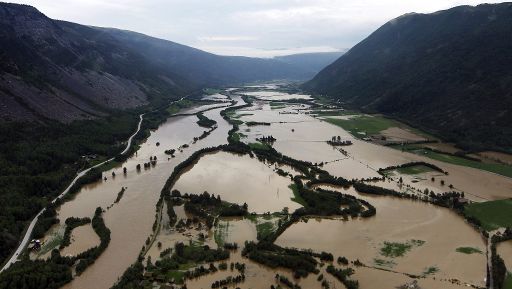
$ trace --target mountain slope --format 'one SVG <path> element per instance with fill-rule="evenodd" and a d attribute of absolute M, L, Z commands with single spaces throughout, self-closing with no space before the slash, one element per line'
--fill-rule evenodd
<path fill-rule="evenodd" d="M 66 122 L 77 119 L 90 118 L 107 115 L 111 108 L 124 109 L 148 104 L 150 95 L 157 95 L 157 89 L 170 95 L 182 93 L 193 86 L 177 74 L 164 73 L 149 65 L 142 57 L 120 45 L 115 39 L 101 31 L 85 26 L 51 20 L 31 6 L 1 3 L 0 8 L 0 81 L 1 106 L 0 113 L 4 119 L 18 120 L 55 119 Z M 173 80 L 167 82 L 163 76 Z"/>
<path fill-rule="evenodd" d="M 34 7 L 0 2 L 0 120 L 37 120 L 54 119 L 65 122 L 81 119 L 89 119 L 109 115 L 113 109 L 128 109 L 183 95 L 205 86 L 225 85 L 258 80 L 283 79 L 295 79 L 304 77 L 304 73 L 295 66 L 275 60 L 243 57 L 230 57 L 220 56 L 168 41 L 154 38 L 138 33 L 113 29 L 92 27 L 48 18 Z"/>
<path fill-rule="evenodd" d="M 308 70 L 295 65 L 271 59 L 266 59 L 235 56 L 220 56 L 172 42 L 129 31 L 107 28 L 98 28 L 121 42 L 124 46 L 129 48 L 143 56 L 149 62 L 161 68 L 165 71 L 174 71 L 190 80 L 202 85 L 217 85 L 236 84 L 258 80 L 287 79 L 294 79 L 303 80 L 308 78 L 304 72 Z"/>
<path fill-rule="evenodd" d="M 512 3 L 494 5 L 462 6 L 430 14 L 408 14 L 388 22 L 304 85 L 306 89 L 340 99 L 348 104 L 368 111 L 381 112 L 404 120 L 471 148 L 491 147 L 509 149 L 512 144 L 512 116 L 510 110 L 512 106 L 512 39 Z"/>
<path fill-rule="evenodd" d="M 340 51 L 338 52 L 328 52 L 308 53 L 304 53 L 282 56 L 273 57 L 275 59 L 300 68 L 306 75 L 308 80 L 313 77 L 324 68 L 339 58 L 344 52 Z"/>

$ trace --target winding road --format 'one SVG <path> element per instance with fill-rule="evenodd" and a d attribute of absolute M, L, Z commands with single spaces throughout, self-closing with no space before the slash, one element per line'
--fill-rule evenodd
<path fill-rule="evenodd" d="M 29 225 L 22 240 L 14 253 L 11 257 L 6 263 L 0 271 L 0 273 L 9 268 L 13 264 L 18 261 L 18 258 L 21 254 L 27 245 L 29 241 L 32 234 L 34 228 L 37 222 L 39 217 L 44 213 L 45 209 L 44 207 L 33 219 Z M 71 188 L 77 181 L 79 179 L 92 169 L 114 160 L 114 157 L 109 159 L 98 164 L 83 170 L 79 172 L 66 189 L 58 196 L 51 201 L 54 203 L 59 199 L 63 197 L 68 193 Z M 140 119 L 138 124 L 137 129 L 130 137 L 127 142 L 126 148 L 120 153 L 121 155 L 126 154 L 129 150 L 131 146 L 133 138 L 135 137 L 140 130 L 143 119 L 144 114 L 140 114 L 139 117 Z"/>

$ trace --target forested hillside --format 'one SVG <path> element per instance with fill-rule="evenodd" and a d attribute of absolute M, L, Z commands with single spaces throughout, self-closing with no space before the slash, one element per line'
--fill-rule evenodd
<path fill-rule="evenodd" d="M 494 4 L 495 5 L 462 6 L 430 14 L 408 14 L 388 22 L 321 72 L 304 86 L 308 90 L 327 95 L 340 100 L 351 106 L 371 112 L 379 112 L 398 118 L 446 138 L 470 149 L 492 148 L 511 151 L 512 143 L 512 115 L 510 109 L 512 105 L 512 39 L 512 3 Z"/>

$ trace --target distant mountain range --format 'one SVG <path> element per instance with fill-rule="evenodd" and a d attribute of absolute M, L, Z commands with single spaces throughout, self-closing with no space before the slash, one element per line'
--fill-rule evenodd
<path fill-rule="evenodd" d="M 295 54 L 291 55 L 281 56 L 274 57 L 274 59 L 281 61 L 294 66 L 298 68 L 305 73 L 306 79 L 308 80 L 315 76 L 319 72 L 324 68 L 338 59 L 342 54 L 343 56 L 344 51 L 340 51 L 338 52 L 329 52 L 309 53 Z"/>
<path fill-rule="evenodd" d="M 388 22 L 350 50 L 304 85 L 306 89 L 317 93 L 329 95 L 344 102 L 349 106 L 356 107 L 371 112 L 379 112 L 401 119 L 470 148 L 478 149 L 492 147 L 510 151 L 512 146 L 512 3 L 462 6 L 430 14 L 407 14 Z"/>
<path fill-rule="evenodd" d="M 285 58 L 267 59 L 244 57 L 220 56 L 172 42 L 133 32 L 115 29 L 94 27 L 50 19 L 33 7 L 25 5 L 0 3 L 0 120 L 35 120 L 54 119 L 65 122 L 80 119 L 87 119 L 108 115 L 112 109 L 127 109 L 183 95 L 207 86 L 220 86 L 260 80 L 286 79 L 307 80 L 335 58 L 319 54 L 300 56 L 312 66 L 299 63 L 296 58 Z"/>

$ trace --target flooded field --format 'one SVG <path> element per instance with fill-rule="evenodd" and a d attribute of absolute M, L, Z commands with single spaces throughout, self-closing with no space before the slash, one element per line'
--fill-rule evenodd
<path fill-rule="evenodd" d="M 179 113 L 180 114 L 192 114 L 206 110 L 218 107 L 226 107 L 227 105 L 228 104 L 211 103 L 213 104 L 209 104 L 200 106 L 195 106 L 181 110 Z M 214 99 L 210 99 L 208 100 L 212 100 Z"/>
<path fill-rule="evenodd" d="M 239 262 L 245 264 L 245 282 L 235 286 L 240 288 L 267 289 L 272 285 L 279 284 L 275 280 L 275 275 L 278 274 L 285 276 L 289 279 L 297 282 L 303 288 L 319 288 L 320 283 L 316 280 L 317 276 L 311 273 L 306 279 L 295 280 L 291 271 L 289 270 L 277 268 L 273 269 L 259 264 L 241 256 L 241 250 L 231 252 L 230 258 L 225 262 L 230 263 Z M 223 242 L 234 242 L 242 245 L 246 241 L 256 241 L 256 222 L 253 220 L 238 218 L 223 218 L 214 229 L 215 235 L 220 234 Z M 187 281 L 188 288 L 210 289 L 213 282 L 231 276 L 235 275 L 239 272 L 228 270 L 221 270 L 216 273 L 207 275 L 200 278 L 196 278 Z M 340 282 L 333 279 L 335 278 L 329 278 L 332 284 L 338 287 L 342 286 Z"/>
<path fill-rule="evenodd" d="M 94 231 L 92 227 L 93 226 L 87 225 L 80 226 L 72 230 L 71 237 L 71 244 L 60 251 L 62 256 L 75 256 L 82 252 L 83 252 L 100 244 L 100 239 Z"/>
<path fill-rule="evenodd" d="M 121 201 L 105 212 L 104 217 L 106 225 L 111 231 L 111 241 L 108 247 L 92 266 L 63 288 L 90 288 L 90 284 L 95 284 L 95 288 L 110 288 L 118 278 L 136 259 L 142 246 L 151 232 L 155 213 L 155 205 L 158 200 L 162 187 L 175 166 L 193 153 L 197 149 L 221 144 L 226 142 L 227 131 L 231 128 L 219 115 L 220 108 L 203 113 L 218 122 L 218 128 L 212 132 L 208 138 L 193 144 L 193 138 L 201 135 L 204 130 L 196 124 L 197 119 L 194 115 L 183 117 L 172 117 L 155 131 L 151 135 L 141 146 L 135 155 L 129 159 L 122 165 L 104 173 L 108 180 L 85 186 L 72 201 L 66 203 L 59 209 L 58 216 L 62 221 L 72 216 L 77 217 L 92 217 L 97 206 L 105 209 L 113 203 L 118 193 L 122 187 L 128 187 Z M 156 156 L 158 161 L 154 167 L 137 172 L 136 165 L 148 162 L 151 156 Z M 163 152 L 168 149 L 176 149 L 184 144 L 191 146 L 177 153 L 175 158 L 171 158 Z M 127 174 L 123 176 L 122 167 L 127 167 Z M 112 171 L 116 171 L 116 177 L 112 178 Z"/>
<path fill-rule="evenodd" d="M 230 101 L 230 100 L 227 96 L 222 94 L 216 93 L 217 94 L 213 94 L 205 96 L 201 99 L 205 100 L 222 101 Z"/>
<path fill-rule="evenodd" d="M 290 94 L 277 91 L 256 91 L 254 92 L 243 92 L 244 95 L 252 96 L 258 99 L 265 100 L 270 100 L 277 101 L 281 100 L 300 99 L 311 99 L 311 95 L 297 94 Z"/>
<path fill-rule="evenodd" d="M 274 170 L 274 166 L 269 166 L 245 155 L 241 156 L 223 152 L 205 155 L 191 168 L 180 177 L 173 187 L 183 193 L 192 193 L 199 194 L 206 191 L 211 194 L 220 195 L 221 199 L 233 203 L 240 204 L 247 203 L 250 212 L 262 213 L 269 212 L 279 212 L 286 206 L 292 211 L 300 207 L 298 203 L 291 201 L 293 194 L 291 190 L 288 186 L 292 183 L 289 178 L 278 175 Z"/>
<path fill-rule="evenodd" d="M 400 142 L 421 141 L 425 141 L 426 139 L 425 137 L 417 134 L 409 130 L 397 127 L 392 127 L 382 131 L 380 134 L 386 137 L 387 141 Z"/>
<path fill-rule="evenodd" d="M 512 197 L 512 179 L 477 169 L 442 162 L 418 155 L 398 150 L 357 139 L 341 128 L 303 113 L 291 114 L 284 114 L 288 109 L 272 110 L 268 104 L 262 102 L 255 105 L 259 109 L 247 110 L 252 115 L 243 115 L 245 111 L 240 111 L 240 120 L 245 121 L 272 122 L 271 126 L 257 126 L 247 127 L 241 126 L 241 131 L 248 136 L 244 142 L 253 142 L 256 138 L 266 135 L 271 135 L 277 139 L 273 146 L 278 151 L 291 157 L 316 163 L 325 162 L 333 162 L 326 165 L 325 169 L 334 175 L 350 179 L 355 178 L 370 178 L 379 176 L 376 171 L 380 168 L 399 165 L 404 163 L 421 161 L 431 163 L 450 173 L 443 177 L 446 186 L 440 187 L 440 179 L 435 183 L 423 182 L 407 184 L 420 190 L 428 189 L 436 192 L 451 190 L 447 187 L 452 184 L 455 190 L 466 193 L 468 198 L 475 201 L 492 200 Z M 324 142 L 334 136 L 339 136 L 344 140 L 349 140 L 354 144 L 342 148 L 349 154 L 346 156 Z"/>
<path fill-rule="evenodd" d="M 410 285 L 414 284 L 415 281 L 420 288 L 429 289 L 437 289 L 441 288 L 446 289 L 456 289 L 469 288 L 464 284 L 455 284 L 448 280 L 442 280 L 430 278 L 414 279 L 403 274 L 371 268 L 361 267 L 356 270 L 354 277 L 355 279 L 359 280 L 360 288 L 391 288 L 389 289 L 399 288 L 399 286 Z"/>
<path fill-rule="evenodd" d="M 73 198 L 57 209 L 61 225 L 69 217 L 92 217 L 97 207 L 103 208 L 105 224 L 111 231 L 111 242 L 93 265 L 63 288 L 110 288 L 129 266 L 135 262 L 148 237 L 152 236 L 157 203 L 163 186 L 176 166 L 200 149 L 227 143 L 228 131 L 233 127 L 219 114 L 232 99 L 243 105 L 250 95 L 253 105 L 227 113 L 238 126 L 240 141 L 253 146 L 271 146 L 280 153 L 295 159 L 311 162 L 332 175 L 350 180 L 364 179 L 364 183 L 401 192 L 421 194 L 426 190 L 441 193 L 451 190 L 464 193 L 467 199 L 478 202 L 512 197 L 512 179 L 477 169 L 442 162 L 359 139 L 343 129 L 311 113 L 310 104 L 286 103 L 291 99 L 309 100 L 310 96 L 279 91 L 279 83 L 240 88 L 230 88 L 224 93 L 208 95 L 204 99 L 226 102 L 192 107 L 178 113 L 191 115 L 171 117 L 149 136 L 138 148 L 135 154 L 123 163 L 103 173 L 106 179 L 83 187 Z M 479 232 L 452 210 L 423 202 L 385 196 L 360 194 L 353 189 L 320 184 L 313 187 L 337 191 L 365 200 L 376 208 L 376 215 L 368 218 L 316 217 L 309 215 L 292 224 L 274 241 L 277 246 L 332 253 L 335 259 L 343 256 L 352 261 L 358 260 L 365 265 L 354 267 L 355 273 L 351 278 L 358 281 L 361 289 L 386 288 L 393 289 L 417 281 L 421 288 L 428 289 L 485 286 L 486 268 L 486 245 Z M 311 273 L 305 278 L 295 279 L 293 270 L 282 267 L 270 268 L 242 256 L 242 249 L 246 240 L 255 242 L 274 233 L 298 209 L 303 207 L 291 187 L 293 180 L 278 169 L 297 177 L 299 172 L 288 166 L 271 165 L 247 154 L 242 155 L 220 152 L 206 154 L 182 172 L 172 188 L 184 193 L 200 194 L 206 191 L 228 202 L 247 205 L 249 214 L 244 213 L 244 217 L 216 217 L 207 226 L 205 220 L 185 211 L 185 205 L 179 202 L 173 205 L 176 221 L 167 214 L 167 203 L 163 202 L 161 214 L 157 214 L 157 231 L 145 255 L 146 260 L 162 260 L 164 250 L 173 250 L 176 243 L 222 249 L 225 243 L 238 243 L 238 250 L 231 250 L 229 260 L 212 262 L 216 267 L 224 262 L 245 264 L 245 281 L 230 287 L 266 289 L 278 284 L 275 278 L 276 272 L 305 288 L 322 288 L 318 275 Z M 90 225 L 76 227 L 72 232 L 70 245 L 60 251 L 62 255 L 75 255 L 99 244 L 99 239 Z M 185 281 L 188 288 L 212 288 L 212 282 L 239 274 L 236 270 L 226 269 Z M 421 141 L 426 137 L 411 130 L 393 127 L 381 132 L 391 141 Z M 62 237 L 64 226 L 56 224 L 44 239 L 44 254 L 31 254 L 32 258 L 46 258 Z M 394 169 L 386 170 L 384 181 L 378 170 L 410 162 L 426 162 L 439 167 L 448 174 L 423 168 L 406 170 Z M 217 122 L 217 127 L 204 139 L 193 141 L 207 130 L 197 124 L 198 118 L 194 114 L 208 109 L 203 115 Z M 342 283 L 326 272 L 326 265 L 317 267 L 331 288 L 345 288 Z M 512 268 L 512 247 L 509 242 L 501 244 L 497 250 Z M 150 162 L 156 156 L 156 164 L 137 171 L 136 166 Z M 180 274 L 206 264 L 187 264 Z M 339 146 L 327 142 L 334 138 L 348 143 Z M 122 188 L 126 188 L 120 202 L 114 202 Z M 269 144 L 260 138 L 270 136 L 276 139 Z M 472 248 L 476 253 L 466 254 L 462 248 Z M 176 150 L 174 158 L 164 152 L 172 149 Z M 487 158 L 500 156 L 486 153 Z M 333 265 L 344 268 L 334 260 Z M 414 280 L 411 275 L 423 277 Z"/>
<path fill-rule="evenodd" d="M 484 280 L 486 273 L 486 260 L 484 254 L 462 254 L 455 250 L 460 247 L 473 247 L 485 252 L 485 245 L 478 232 L 469 226 L 458 216 L 446 209 L 437 208 L 423 203 L 382 197 L 377 200 L 369 198 L 377 209 L 377 217 L 369 219 L 354 219 L 345 221 L 334 219 L 310 219 L 306 222 L 300 222 L 293 225 L 283 233 L 275 243 L 281 246 L 332 252 L 336 256 L 344 256 L 351 260 L 358 259 L 366 265 L 380 267 L 407 274 L 422 275 L 431 268 L 436 271 L 432 275 L 437 278 L 450 279 L 454 278 L 464 282 L 480 286 L 485 285 Z M 386 247 L 385 242 L 393 244 L 410 244 L 410 251 L 399 257 L 388 257 L 382 254 L 381 250 Z M 418 245 L 414 245 L 411 240 L 419 240 Z M 360 280 L 364 280 L 365 276 L 361 276 Z"/>
<path fill-rule="evenodd" d="M 488 151 L 486 152 L 481 152 L 477 154 L 476 155 L 480 157 L 485 161 L 487 160 L 488 161 L 502 163 L 512 165 L 512 156 L 508 154 L 501 153 L 499 152 Z"/>

